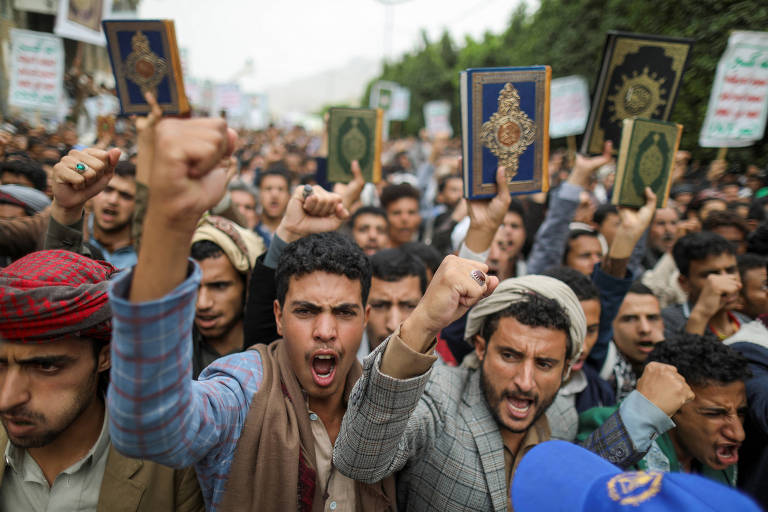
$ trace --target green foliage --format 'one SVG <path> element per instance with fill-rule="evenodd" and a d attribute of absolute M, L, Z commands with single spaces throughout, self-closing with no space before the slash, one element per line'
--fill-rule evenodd
<path fill-rule="evenodd" d="M 684 125 L 682 147 L 693 152 L 695 158 L 706 160 L 714 158 L 716 150 L 700 148 L 697 143 L 718 61 L 727 44 L 730 32 L 734 30 L 765 31 L 768 26 L 768 3 L 760 1 L 714 0 L 679 0 L 675 2 L 652 0 L 641 2 L 622 0 L 541 0 L 538 10 L 530 12 L 523 3 L 511 14 L 507 30 L 500 34 L 485 33 L 480 40 L 467 37 L 462 46 L 458 47 L 446 31 L 437 41 L 430 42 L 423 34 L 423 46 L 405 55 L 398 61 L 385 64 L 381 75 L 366 87 L 363 103 L 367 105 L 371 84 L 378 80 L 391 80 L 411 89 L 411 115 L 401 128 L 405 134 L 415 134 L 424 126 L 423 104 L 434 99 L 444 99 L 452 102 L 451 120 L 456 133 L 460 133 L 459 72 L 471 67 L 515 66 L 550 64 L 554 78 L 577 74 L 585 75 L 593 88 L 598 73 L 606 31 L 613 30 L 693 38 L 695 42 L 671 119 Z M 762 141 L 748 148 L 729 150 L 728 160 L 768 165 L 768 135 Z M 553 141 L 556 147 L 564 141 Z"/>

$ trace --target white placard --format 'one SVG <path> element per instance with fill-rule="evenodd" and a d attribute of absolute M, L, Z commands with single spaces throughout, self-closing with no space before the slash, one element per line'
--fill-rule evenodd
<path fill-rule="evenodd" d="M 719 61 L 705 119 L 700 136 L 699 144 L 703 147 L 741 147 L 748 146 L 763 138 L 768 110 L 768 32 L 734 31 L 731 35 L 725 52 Z"/>
<path fill-rule="evenodd" d="M 450 121 L 451 104 L 447 101 L 439 100 L 434 100 L 425 104 L 423 108 L 424 112 L 425 124 L 426 129 L 430 137 L 434 137 L 439 134 L 446 134 L 451 138 L 453 135 L 453 130 Z"/>
<path fill-rule="evenodd" d="M 16 10 L 23 11 L 34 12 L 51 15 L 52 14 L 56 14 L 58 4 L 57 0 L 14 0 L 14 7 Z"/>
<path fill-rule="evenodd" d="M 403 121 L 407 119 L 409 115 L 410 103 L 410 90 L 394 82 L 388 81 L 378 81 L 372 87 L 369 100 L 369 104 L 370 108 L 379 108 L 383 110 L 386 120 Z"/>
<path fill-rule="evenodd" d="M 549 136 L 555 138 L 583 134 L 588 120 L 590 103 L 587 80 L 581 76 L 575 75 L 551 80 L 550 115 Z"/>
<path fill-rule="evenodd" d="M 58 110 L 63 94 L 64 58 L 64 51 L 61 38 L 49 34 L 13 28 L 10 32 L 11 38 L 11 68 L 9 98 L 9 102 L 11 106 L 41 111 L 52 112 Z"/>
<path fill-rule="evenodd" d="M 106 46 L 106 40 L 102 30 L 101 21 L 111 16 L 112 0 L 60 0 L 54 28 L 54 33 L 62 37 L 101 46 Z"/>
<path fill-rule="evenodd" d="M 238 84 L 234 83 L 226 83 L 224 84 L 217 84 L 214 86 L 213 103 L 213 110 L 212 115 L 217 116 L 221 110 L 227 111 L 227 116 L 236 118 L 240 116 L 242 112 L 243 99 L 243 95 Z"/>

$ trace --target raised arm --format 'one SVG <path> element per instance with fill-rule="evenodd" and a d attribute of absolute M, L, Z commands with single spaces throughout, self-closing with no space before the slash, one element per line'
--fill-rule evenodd
<path fill-rule="evenodd" d="M 477 301 L 493 292 L 499 281 L 494 275 L 478 280 L 472 277 L 473 272 L 484 272 L 488 270 L 484 264 L 448 255 L 435 274 L 422 300 L 413 312 L 389 338 L 365 359 L 363 376 L 352 391 L 346 413 L 334 449 L 334 463 L 343 474 L 361 481 L 375 482 L 399 470 L 411 459 L 415 458 L 440 429 L 443 413 L 440 409 L 439 388 L 432 394 L 424 392 L 432 364 L 436 358 L 432 354 L 436 336 L 441 329 L 464 314 Z"/>
<path fill-rule="evenodd" d="M 606 141 L 603 155 L 589 158 L 577 154 L 573 170 L 566 181 L 551 196 L 550 203 L 545 219 L 535 236 L 535 241 L 528 260 L 528 274 L 534 274 L 540 273 L 551 267 L 560 265 L 565 248 L 569 227 L 579 203 L 579 196 L 588 184 L 590 178 L 598 168 L 611 161 L 612 142 Z"/>

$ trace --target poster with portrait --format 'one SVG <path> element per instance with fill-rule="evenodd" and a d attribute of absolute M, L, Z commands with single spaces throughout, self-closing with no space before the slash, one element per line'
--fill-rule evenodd
<path fill-rule="evenodd" d="M 105 47 L 106 41 L 101 26 L 102 20 L 107 18 L 111 15 L 112 5 L 112 0 L 59 0 L 54 32 L 59 36 Z"/>

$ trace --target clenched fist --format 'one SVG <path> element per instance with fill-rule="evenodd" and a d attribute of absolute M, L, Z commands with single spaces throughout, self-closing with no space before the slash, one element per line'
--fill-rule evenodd
<path fill-rule="evenodd" d="M 665 413 L 671 417 L 686 403 L 694 399 L 695 395 L 683 377 L 679 374 L 674 366 L 657 362 L 650 362 L 646 366 L 637 384 L 637 389 L 641 394 Z"/>

